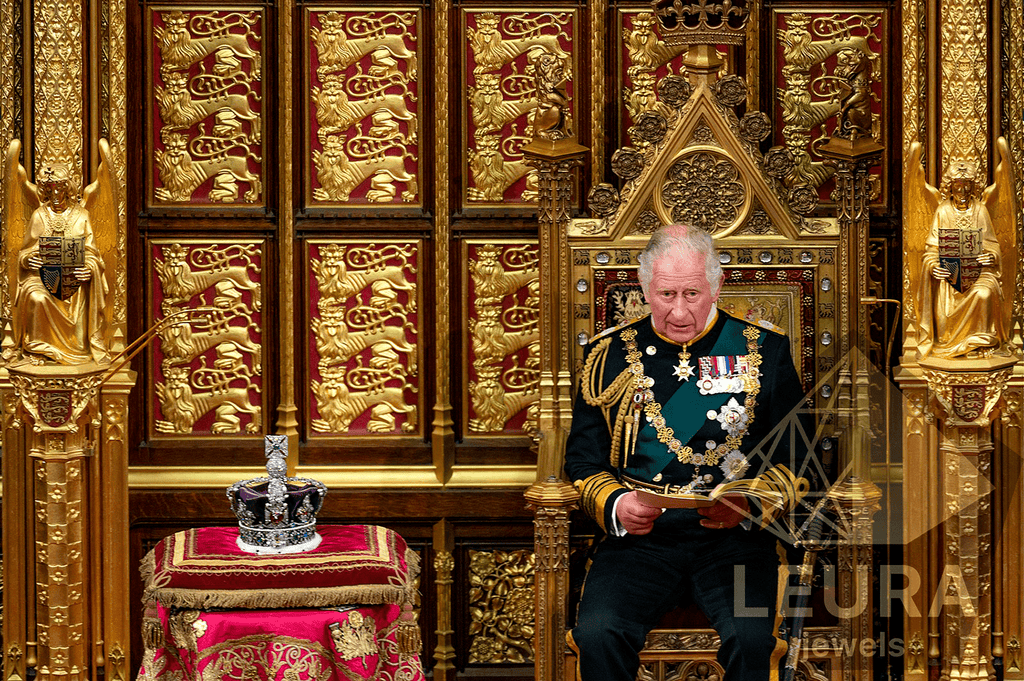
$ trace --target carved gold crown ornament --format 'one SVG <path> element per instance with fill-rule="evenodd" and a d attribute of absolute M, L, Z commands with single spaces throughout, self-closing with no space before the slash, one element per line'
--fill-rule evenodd
<path fill-rule="evenodd" d="M 743 3 L 734 4 L 731 0 L 711 4 L 706 0 L 653 0 L 651 4 L 653 11 L 659 18 L 662 36 L 667 45 L 744 45 L 746 26 L 749 15 Z"/>

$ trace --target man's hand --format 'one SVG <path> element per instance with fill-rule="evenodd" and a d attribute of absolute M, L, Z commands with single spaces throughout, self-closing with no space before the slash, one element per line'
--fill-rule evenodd
<path fill-rule="evenodd" d="M 27 259 L 27 264 L 29 269 L 40 269 L 43 265 L 43 260 L 38 253 L 31 256 Z"/>
<path fill-rule="evenodd" d="M 615 509 L 618 520 L 621 525 L 629 534 L 642 535 L 650 532 L 656 518 L 660 516 L 663 510 L 659 508 L 649 506 L 640 502 L 634 490 L 622 496 Z"/>
<path fill-rule="evenodd" d="M 748 515 L 749 507 L 746 497 L 734 494 L 724 496 L 712 506 L 698 509 L 699 514 L 705 517 L 699 522 L 703 527 L 713 529 L 727 529 L 735 527 Z"/>
<path fill-rule="evenodd" d="M 978 255 L 977 259 L 979 264 L 983 266 L 989 266 L 994 265 L 996 261 L 996 257 L 994 253 L 986 251 Z"/>
<path fill-rule="evenodd" d="M 951 279 L 952 275 L 951 271 L 946 268 L 941 266 L 936 266 L 932 271 L 932 275 L 934 279 L 941 280 L 946 280 Z"/>
<path fill-rule="evenodd" d="M 91 278 L 91 271 L 86 267 L 76 267 L 74 270 L 74 276 L 78 281 L 83 283 L 89 281 Z"/>

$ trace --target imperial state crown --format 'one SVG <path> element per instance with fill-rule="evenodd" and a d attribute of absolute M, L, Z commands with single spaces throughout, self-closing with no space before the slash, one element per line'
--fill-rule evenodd
<path fill-rule="evenodd" d="M 327 489 L 323 483 L 312 479 L 286 477 L 287 439 L 285 435 L 268 435 L 265 439 L 265 447 L 267 476 L 237 482 L 227 488 L 226 493 L 239 524 L 238 548 L 251 553 L 296 553 L 316 548 L 322 540 L 316 529 L 316 516 L 322 505 Z"/>

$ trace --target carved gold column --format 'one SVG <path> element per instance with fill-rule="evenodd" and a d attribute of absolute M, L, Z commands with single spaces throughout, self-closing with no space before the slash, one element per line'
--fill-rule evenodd
<path fill-rule="evenodd" d="M 4 503 L 5 637 L 5 680 L 24 679 L 27 667 L 35 667 L 38 679 L 69 681 L 95 679 L 102 670 L 108 680 L 128 680 L 130 602 L 129 597 L 127 447 L 128 395 L 135 382 L 135 372 L 121 372 L 101 385 L 104 368 L 94 365 L 25 365 L 7 369 L 9 381 L 0 382 L 3 410 L 4 445 L 3 476 L 9 491 Z"/>
<path fill-rule="evenodd" d="M 937 492 L 931 485 L 919 482 L 938 479 L 940 466 L 933 454 L 936 444 L 936 431 L 928 401 L 928 386 L 920 370 L 901 367 L 897 377 L 903 393 L 905 408 L 902 430 L 904 480 L 911 483 L 904 483 L 904 508 L 914 512 L 904 512 L 903 523 L 904 560 L 909 581 L 907 604 L 903 612 L 906 653 L 904 672 L 907 681 L 924 681 L 928 675 L 930 652 L 938 656 L 937 631 L 933 637 L 928 615 L 931 596 L 935 593 L 936 583 L 927 569 L 931 553 L 941 540 L 936 531 L 939 524 L 937 518 L 941 507 Z"/>
<path fill-rule="evenodd" d="M 435 576 L 437 599 L 437 627 L 436 631 L 437 641 L 434 653 L 435 664 L 431 672 L 435 681 L 453 681 L 456 676 L 456 669 L 454 665 L 455 651 L 453 644 L 453 596 L 452 592 L 454 564 L 454 534 L 450 521 L 442 520 L 434 525 L 434 539 L 433 543 Z"/>
<path fill-rule="evenodd" d="M 296 290 L 294 247 L 295 238 L 293 184 L 290 180 L 293 157 L 292 133 L 295 116 L 291 95 L 281 96 L 278 112 L 279 128 L 279 152 L 282 181 L 279 182 L 279 214 L 278 231 L 280 282 L 278 297 L 281 323 L 279 333 L 280 355 L 280 396 L 276 428 L 277 434 L 288 436 L 288 461 L 289 475 L 295 475 L 300 448 L 295 390 L 296 342 L 292 321 L 296 319 L 294 300 L 302 298 Z M 291 83 L 293 79 L 293 17 L 295 10 L 294 0 L 287 0 L 278 7 L 278 27 L 279 73 L 282 83 Z"/>
<path fill-rule="evenodd" d="M 984 359 L 926 359 L 920 362 L 930 389 L 938 401 L 938 415 L 941 419 L 939 448 L 941 467 L 940 477 L 943 503 L 950 512 L 945 519 L 942 571 L 934 604 L 941 609 L 942 633 L 942 673 L 944 678 L 983 679 L 993 677 L 991 635 L 992 567 L 991 504 L 993 488 L 990 479 L 994 446 L 990 424 L 991 415 L 1012 373 L 1016 358 L 995 357 Z"/>
<path fill-rule="evenodd" d="M 30 577 L 31 553 L 27 550 L 29 539 L 27 532 L 32 503 L 31 490 L 31 473 L 24 447 L 23 423 L 18 414 L 18 399 L 5 372 L 0 383 L 0 422 L 3 428 L 2 478 L 4 482 L 2 547 L 4 582 L 3 601 L 4 607 L 3 630 L 3 681 L 25 681 L 28 666 L 35 667 L 35 647 L 28 651 L 30 620 L 35 618 L 29 596 L 32 583 Z"/>
<path fill-rule="evenodd" d="M 98 402 L 101 413 L 97 415 L 102 425 L 98 448 L 93 445 L 98 469 L 93 478 L 99 496 L 92 501 L 93 532 L 103 550 L 101 561 L 94 564 L 102 566 L 101 576 L 92 580 L 92 590 L 101 589 L 102 597 L 96 594 L 102 610 L 94 615 L 94 620 L 102 619 L 102 649 L 95 640 L 97 664 L 106 664 L 106 681 L 128 681 L 135 673 L 127 667 L 130 660 L 130 614 L 136 606 L 129 598 L 128 587 L 136 569 L 129 561 L 128 492 L 128 435 L 129 395 L 136 382 L 136 373 L 129 371 L 116 374 L 99 388 Z"/>
<path fill-rule="evenodd" d="M 99 574 L 99 566 L 93 565 L 89 551 L 92 547 L 89 482 L 95 474 L 95 463 L 89 442 L 93 438 L 92 413 L 87 409 L 95 396 L 100 374 L 95 364 L 81 367 L 54 366 L 22 368 L 10 371 L 13 388 L 26 424 L 24 446 L 34 499 L 27 518 L 21 519 L 34 560 L 34 583 L 27 586 L 34 595 L 34 629 L 27 632 L 36 642 L 36 670 L 38 679 L 84 680 L 95 675 L 90 632 L 97 614 L 92 606 L 91 589 L 90 568 Z"/>
<path fill-rule="evenodd" d="M 1019 366 L 1003 393 L 1004 404 L 996 431 L 996 443 L 993 473 L 995 490 L 993 526 L 993 655 L 1003 658 L 1003 680 L 1010 681 L 1024 680 L 1024 661 L 1020 645 L 1024 639 L 1024 592 L 1021 588 L 1021 565 L 1013 558 L 1024 554 L 1024 499 L 1021 494 L 1021 480 L 1024 470 L 1021 454 L 1024 449 L 1024 373 Z"/>
<path fill-rule="evenodd" d="M 563 80 L 553 59 L 545 64 L 553 69 L 546 72 L 543 56 L 538 68 L 538 111 L 534 120 L 555 121 L 559 123 L 537 131 L 533 140 L 523 151 L 527 162 L 539 171 L 539 193 L 540 297 L 541 329 L 539 433 L 540 437 L 536 482 L 526 491 L 526 501 L 535 513 L 535 680 L 540 681 L 560 681 L 564 678 L 566 613 L 568 590 L 568 514 L 579 499 L 575 489 L 561 477 L 564 448 L 571 421 L 572 392 L 570 318 L 570 257 L 567 238 L 574 171 L 584 160 L 588 149 L 578 144 L 565 122 L 564 93 L 558 89 Z"/>
<path fill-rule="evenodd" d="M 605 165 L 605 119 L 608 96 L 606 91 L 608 86 L 607 72 L 604 65 L 607 47 L 605 38 L 607 27 L 608 0 L 591 0 L 589 10 L 591 41 L 590 39 L 591 115 L 591 143 L 592 147 L 591 184 L 595 186 L 604 181 Z"/>
<path fill-rule="evenodd" d="M 847 641 L 857 642 L 873 639 L 872 556 L 872 516 L 880 507 L 881 491 L 870 480 L 872 436 L 867 358 L 868 321 L 865 303 L 868 289 L 869 170 L 880 162 L 883 148 L 870 137 L 851 134 L 850 138 L 834 136 L 820 150 L 821 155 L 836 168 L 835 181 L 839 207 L 841 294 L 840 306 L 841 352 L 849 361 L 839 375 L 839 423 L 843 464 L 852 464 L 852 475 L 840 482 L 837 491 L 841 507 L 851 522 L 851 540 L 840 548 L 839 578 L 841 607 L 850 608 L 857 604 L 851 615 L 841 618 Z M 852 655 L 843 655 L 844 678 L 865 681 L 873 678 L 873 658 L 856 645 Z"/>
<path fill-rule="evenodd" d="M 451 289 L 450 256 L 451 227 L 450 214 L 450 189 L 451 179 L 449 163 L 450 131 L 451 124 L 449 106 L 450 61 L 453 57 L 452 50 L 446 49 L 452 44 L 450 24 L 451 0 L 439 0 L 433 6 L 436 53 L 436 72 L 434 81 L 435 121 L 435 208 L 434 241 L 435 255 L 435 296 L 438 301 L 449 300 Z M 449 344 L 443 340 L 449 338 L 451 322 L 449 305 L 437 305 L 435 312 L 436 341 L 434 348 L 437 373 L 433 427 L 431 436 L 434 467 L 438 482 L 447 483 L 451 476 L 454 462 L 455 438 L 451 399 L 451 361 Z"/>
<path fill-rule="evenodd" d="M 0 148 L 7 149 L 12 139 L 23 137 L 19 129 L 22 118 L 22 80 L 18 62 L 22 49 L 21 36 L 15 28 L 21 25 L 23 4 L 19 2 L 0 2 Z M 9 319 L 11 311 L 12 292 L 6 277 L 0 277 L 0 315 Z M 7 233 L 5 216 L 7 200 L 0 200 L 0 253 L 6 262 Z"/>

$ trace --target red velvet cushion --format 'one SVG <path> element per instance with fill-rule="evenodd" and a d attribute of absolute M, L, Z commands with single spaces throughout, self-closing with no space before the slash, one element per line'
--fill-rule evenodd
<path fill-rule="evenodd" d="M 419 567 L 417 554 L 409 550 L 401 536 L 386 528 L 370 525 L 319 525 L 318 530 L 324 540 L 317 548 L 303 553 L 256 555 L 242 551 L 236 544 L 238 527 L 194 528 L 166 537 L 144 559 L 142 568 L 147 600 L 154 600 L 166 607 L 177 606 L 196 609 L 219 608 L 283 608 L 326 607 L 349 604 L 411 603 Z"/>

